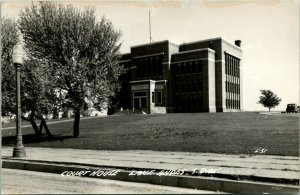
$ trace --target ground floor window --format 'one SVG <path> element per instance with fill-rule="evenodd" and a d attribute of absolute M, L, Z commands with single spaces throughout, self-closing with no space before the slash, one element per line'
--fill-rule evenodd
<path fill-rule="evenodd" d="M 152 92 L 152 103 L 155 103 L 155 94 L 156 93 Z"/>
<path fill-rule="evenodd" d="M 156 91 L 156 103 L 158 104 L 162 104 L 162 91 Z"/>

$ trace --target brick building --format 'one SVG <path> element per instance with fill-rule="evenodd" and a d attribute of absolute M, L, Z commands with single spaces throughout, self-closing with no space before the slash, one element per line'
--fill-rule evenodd
<path fill-rule="evenodd" d="M 122 55 L 119 63 L 125 67 L 126 73 L 121 76 L 122 86 L 119 96 L 120 107 L 137 111 L 143 111 L 147 113 L 187 112 L 223 112 L 240 111 L 243 109 L 242 78 L 241 70 L 242 64 L 242 51 L 240 47 L 241 42 L 238 40 L 233 44 L 221 38 L 211 39 L 187 43 L 179 45 L 173 43 L 168 40 L 135 46 L 131 47 L 131 52 Z"/>

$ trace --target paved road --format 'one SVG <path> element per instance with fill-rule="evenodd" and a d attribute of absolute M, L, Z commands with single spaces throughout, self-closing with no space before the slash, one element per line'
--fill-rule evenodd
<path fill-rule="evenodd" d="M 217 193 L 210 191 L 205 191 L 173 187 L 161 186 L 157 185 L 127 182 L 118 181 L 105 179 L 85 178 L 77 177 L 64 177 L 58 174 L 44 173 L 20 170 L 8 169 L 2 169 L 2 194 L 32 194 L 36 193 L 45 194 L 45 193 L 50 194 L 58 193 L 63 194 L 76 194 L 84 193 L 93 194 L 111 194 L 109 193 L 115 194 L 120 193 L 124 194 L 129 193 L 137 194 L 146 193 L 150 193 L 154 194 L 158 193 L 162 194 L 167 193 L 171 194 L 184 193 L 194 193 L 201 194 Z"/>

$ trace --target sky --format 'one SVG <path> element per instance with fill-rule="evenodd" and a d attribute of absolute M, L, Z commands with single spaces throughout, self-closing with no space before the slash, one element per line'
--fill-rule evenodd
<path fill-rule="evenodd" d="M 185 0 L 161 1 L 141 0 L 139 1 L 87 1 L 83 2 L 75 1 L 64 1 L 63 4 L 70 4 L 83 9 L 87 7 L 94 7 L 99 21 L 103 15 L 114 24 L 115 28 L 121 30 L 122 34 L 121 42 L 122 42 L 121 52 L 124 53 L 130 52 L 130 47 L 136 45 L 149 43 L 149 9 L 151 13 L 151 25 L 152 39 L 155 41 L 168 40 L 178 44 L 212 38 L 221 37 L 233 43 L 236 40 L 242 40 L 243 60 L 243 70 L 244 81 L 243 88 L 244 110 L 249 111 L 268 110 L 261 105 L 257 104 L 260 94 L 260 90 L 267 89 L 272 91 L 280 97 L 283 101 L 273 111 L 283 111 L 288 103 L 293 103 L 300 104 L 299 99 L 300 90 L 299 83 L 299 4 L 297 0 L 276 1 L 278 0 L 203 0 Z M 17 19 L 19 11 L 25 7 L 30 5 L 30 1 L 12 1 L 1 3 L 1 16 Z"/>

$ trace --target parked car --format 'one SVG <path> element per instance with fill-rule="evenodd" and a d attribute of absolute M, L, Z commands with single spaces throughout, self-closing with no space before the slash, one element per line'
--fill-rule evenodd
<path fill-rule="evenodd" d="M 288 113 L 292 112 L 297 113 L 299 108 L 299 105 L 298 108 L 296 104 L 288 104 L 286 110 L 287 114 Z"/>

